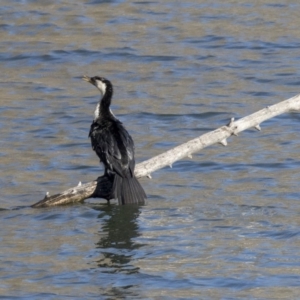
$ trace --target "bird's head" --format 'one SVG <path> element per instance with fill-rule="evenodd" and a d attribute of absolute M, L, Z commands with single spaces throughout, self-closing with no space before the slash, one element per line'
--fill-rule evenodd
<path fill-rule="evenodd" d="M 92 84 L 96 87 L 97 87 L 101 93 L 103 97 L 109 88 L 112 93 L 112 85 L 110 81 L 103 77 L 96 76 L 94 77 L 89 77 L 85 75 L 84 75 L 82 79 Z"/>

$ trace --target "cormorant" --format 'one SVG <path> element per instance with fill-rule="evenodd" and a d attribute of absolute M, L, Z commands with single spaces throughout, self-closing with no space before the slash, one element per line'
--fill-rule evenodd
<path fill-rule="evenodd" d="M 94 114 L 94 119 L 91 125 L 89 135 L 92 147 L 104 165 L 105 169 L 105 175 L 112 179 L 113 183 L 111 199 L 112 198 L 118 199 L 119 204 L 138 203 L 145 203 L 146 195 L 142 187 L 134 174 L 135 165 L 134 150 L 134 143 L 131 137 L 120 121 L 115 117 L 110 108 L 111 101 L 113 94 L 113 87 L 111 82 L 105 78 L 97 76 L 93 77 L 84 76 L 83 79 L 97 87 L 101 94 L 100 100 L 96 107 Z"/>

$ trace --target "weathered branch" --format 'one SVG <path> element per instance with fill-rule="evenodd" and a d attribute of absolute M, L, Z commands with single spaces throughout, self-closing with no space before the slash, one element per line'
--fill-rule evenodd
<path fill-rule="evenodd" d="M 233 135 L 238 135 L 238 133 L 252 127 L 260 131 L 260 124 L 266 120 L 287 112 L 298 111 L 300 110 L 300 94 L 294 97 L 265 108 L 257 112 L 236 121 L 232 118 L 227 126 L 223 126 L 213 131 L 207 133 L 163 153 L 139 164 L 136 166 L 135 173 L 138 178 L 146 176 L 151 177 L 151 173 L 166 166 L 172 166 L 173 163 L 185 157 L 191 157 L 193 153 L 200 151 L 200 150 L 216 143 L 220 143 L 226 146 L 227 144 L 227 138 Z M 44 199 L 31 206 L 34 207 L 42 207 L 59 205 L 84 201 L 86 199 L 92 197 L 99 197 L 107 199 L 111 187 L 111 183 L 108 178 L 101 176 L 97 180 L 81 185 L 81 184 L 62 193 L 51 196 L 46 195 Z"/>
<path fill-rule="evenodd" d="M 45 207 L 62 205 L 81 202 L 88 198 L 94 197 L 98 197 L 102 198 L 107 199 L 109 194 L 112 187 L 112 183 L 107 177 L 103 176 L 96 180 L 85 184 L 81 184 L 81 182 L 75 187 L 69 189 L 60 194 L 56 194 L 51 196 L 47 193 L 44 199 L 30 206 L 36 208 L 39 207 Z"/>

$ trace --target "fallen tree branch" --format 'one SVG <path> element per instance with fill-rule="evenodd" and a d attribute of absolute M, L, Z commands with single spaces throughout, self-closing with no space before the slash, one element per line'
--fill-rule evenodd
<path fill-rule="evenodd" d="M 97 197 L 107 199 L 109 194 L 112 187 L 112 183 L 107 177 L 103 176 L 96 180 L 85 184 L 81 184 L 81 182 L 75 187 L 69 189 L 60 194 L 56 194 L 51 196 L 47 193 L 44 199 L 32 205 L 33 208 L 54 206 L 63 205 L 74 203 L 78 203 L 83 201 L 88 198 Z"/>
<path fill-rule="evenodd" d="M 238 135 L 238 133 L 252 127 L 260 131 L 260 125 L 261 123 L 278 115 L 289 112 L 300 110 L 300 95 L 296 96 L 263 109 L 236 121 L 232 118 L 227 126 L 223 126 L 213 131 L 209 132 L 165 152 L 141 163 L 136 166 L 135 171 L 136 178 L 147 176 L 151 179 L 151 173 L 166 166 L 172 166 L 173 163 L 183 158 L 187 157 L 191 158 L 193 153 L 200 151 L 200 150 L 216 143 L 220 143 L 225 146 L 227 145 L 227 138 L 233 135 Z M 63 193 L 50 196 L 47 194 L 44 199 L 32 205 L 32 207 L 46 207 L 72 203 L 81 202 L 88 198 L 97 197 L 107 199 L 112 184 L 107 177 L 103 176 L 97 179 L 97 180 L 84 184 L 79 183 L 79 185 L 67 190 Z"/>

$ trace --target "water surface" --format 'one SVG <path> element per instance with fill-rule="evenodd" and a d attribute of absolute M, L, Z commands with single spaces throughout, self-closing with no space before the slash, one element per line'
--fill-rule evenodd
<path fill-rule="evenodd" d="M 152 179 L 140 179 L 149 197 L 147 206 L 119 207 L 113 201 L 109 207 L 103 199 L 92 199 L 84 204 L 46 209 L 30 209 L 30 205 L 43 198 L 46 192 L 56 193 L 82 182 L 93 180 L 103 172 L 88 140 L 88 131 L 99 96 L 97 90 L 80 79 L 83 74 L 105 76 L 113 82 L 115 91 L 112 109 L 125 125 L 135 140 L 137 161 L 141 162 L 170 148 L 227 123 L 231 117 L 240 118 L 299 93 L 300 42 L 298 4 L 294 1 L 235 1 L 207 3 L 203 1 L 87 1 L 76 3 L 68 0 L 46 1 L 4 1 L 0 13 L 1 76 L 0 123 L 1 146 L 0 155 L 1 177 L 0 213 L 2 218 L 0 241 L 0 297 L 4 299 L 278 299 L 297 299 L 299 295 L 300 272 L 299 133 L 299 114 L 292 113 L 279 116 L 262 124 L 262 132 L 250 130 L 230 139 L 227 147 L 215 145 L 187 159 L 152 174 Z"/>

